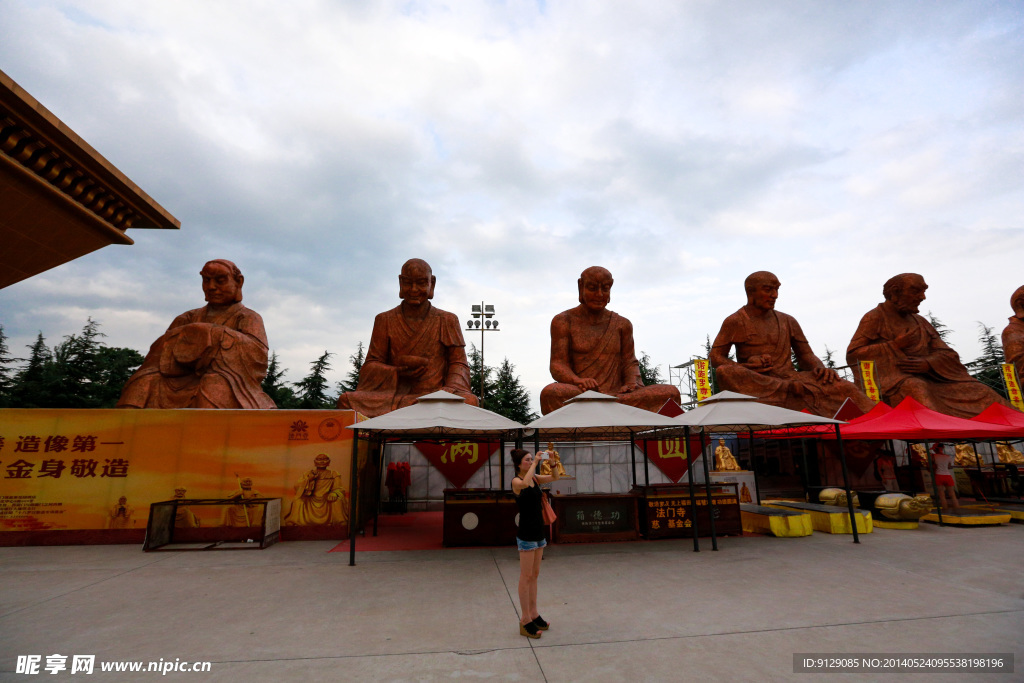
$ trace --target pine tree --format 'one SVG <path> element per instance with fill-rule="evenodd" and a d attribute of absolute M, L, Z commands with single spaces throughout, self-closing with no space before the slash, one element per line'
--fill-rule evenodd
<path fill-rule="evenodd" d="M 944 324 L 930 311 L 928 311 L 925 316 L 925 317 L 934 328 L 942 341 L 948 345 L 950 345 L 949 336 L 954 332 Z"/>
<path fill-rule="evenodd" d="M 99 363 L 99 350 L 102 345 L 100 338 L 106 336 L 98 330 L 100 324 L 89 316 L 80 334 L 67 335 L 54 349 L 54 370 L 56 374 L 58 387 L 55 407 L 80 408 L 100 408 L 99 388 L 101 381 L 101 371 Z"/>
<path fill-rule="evenodd" d="M 93 390 L 93 395 L 99 408 L 112 408 L 116 406 L 124 386 L 132 375 L 144 361 L 144 356 L 134 349 L 123 347 L 114 347 L 100 346 L 97 351 L 96 360 L 99 371 L 98 378 Z"/>
<path fill-rule="evenodd" d="M 14 373 L 13 368 L 8 367 L 17 360 L 9 355 L 9 348 L 7 344 L 8 337 L 4 334 L 3 327 L 4 326 L 0 325 L 0 408 L 9 406 L 10 396 L 14 382 Z"/>
<path fill-rule="evenodd" d="M 365 353 L 363 344 L 360 340 L 357 345 L 357 351 L 348 357 L 352 367 L 343 381 L 339 383 L 339 389 L 342 393 L 356 390 L 359 382 L 359 376 L 365 357 Z"/>
<path fill-rule="evenodd" d="M 485 400 L 489 401 L 489 399 L 494 389 L 494 383 L 491 379 L 491 374 L 495 371 L 492 367 L 483 365 L 480 351 L 471 343 L 468 357 L 470 368 L 470 387 L 472 392 L 477 395 L 480 400 L 480 407 L 484 407 Z M 484 382 L 483 390 L 481 396 L 481 374 L 483 374 Z"/>
<path fill-rule="evenodd" d="M 495 380 L 489 394 L 487 409 L 504 416 L 521 424 L 528 424 L 539 417 L 531 410 L 529 393 L 521 383 L 519 377 L 515 375 L 515 367 L 506 357 L 497 370 Z"/>
<path fill-rule="evenodd" d="M 831 369 L 836 369 L 837 367 L 834 358 L 835 351 L 831 349 L 825 344 L 825 353 L 821 359 L 825 367 Z"/>
<path fill-rule="evenodd" d="M 331 367 L 328 359 L 335 354 L 326 351 L 317 360 L 312 362 L 310 374 L 298 382 L 292 384 L 298 389 L 297 396 L 297 408 L 304 409 L 319 409 L 334 408 L 336 404 L 336 397 L 333 398 L 327 395 L 328 380 L 326 378 L 326 373 Z"/>
<path fill-rule="evenodd" d="M 641 357 L 639 360 L 639 369 L 641 380 L 644 386 L 664 383 L 660 373 L 659 366 L 651 364 L 651 360 L 649 356 L 646 352 L 641 352 Z"/>
<path fill-rule="evenodd" d="M 298 401 L 293 390 L 281 380 L 288 370 L 280 366 L 276 351 L 269 358 L 267 373 L 261 384 L 263 390 L 274 402 L 278 409 L 285 409 L 296 408 Z"/>
<path fill-rule="evenodd" d="M 40 408 L 61 407 L 56 405 L 56 398 L 59 388 L 59 379 L 55 373 L 53 354 L 46 344 L 41 330 L 35 342 L 27 347 L 30 351 L 26 366 L 19 371 L 15 377 L 10 395 L 10 406 L 21 408 Z"/>
<path fill-rule="evenodd" d="M 972 361 L 965 364 L 973 377 L 990 387 L 1005 398 L 1007 397 L 1002 378 L 1001 365 L 1004 361 L 1004 353 L 1002 345 L 993 333 L 993 329 L 977 321 L 980 330 L 978 340 L 982 348 L 982 355 Z"/>

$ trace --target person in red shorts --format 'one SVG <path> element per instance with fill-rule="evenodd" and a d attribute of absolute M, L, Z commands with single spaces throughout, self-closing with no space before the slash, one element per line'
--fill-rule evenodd
<path fill-rule="evenodd" d="M 944 511 L 950 510 L 956 514 L 961 514 L 956 492 L 955 480 L 950 469 L 953 462 L 953 457 L 945 452 L 943 443 L 935 443 L 932 448 L 935 471 L 935 481 L 938 494 L 940 507 Z M 948 508 L 946 502 L 946 495 L 947 491 L 952 503 L 952 508 Z"/>

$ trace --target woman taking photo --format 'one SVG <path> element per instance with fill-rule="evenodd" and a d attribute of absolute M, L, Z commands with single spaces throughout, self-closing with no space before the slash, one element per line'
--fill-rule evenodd
<path fill-rule="evenodd" d="M 540 475 L 536 473 L 539 460 L 526 450 L 516 449 L 510 452 L 515 474 L 511 483 L 519 511 L 519 521 L 517 540 L 520 562 L 520 573 L 518 591 L 521 611 L 520 634 L 532 638 L 541 638 L 540 632 L 549 628 L 549 624 L 539 615 L 537 604 L 537 584 L 544 548 L 547 542 L 544 536 L 544 523 L 542 513 L 542 492 L 539 485 L 559 479 L 557 475 Z"/>

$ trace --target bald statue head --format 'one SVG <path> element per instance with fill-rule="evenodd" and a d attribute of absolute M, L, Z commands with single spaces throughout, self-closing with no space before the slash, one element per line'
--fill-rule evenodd
<path fill-rule="evenodd" d="M 773 273 L 766 271 L 758 271 L 749 275 L 744 282 L 744 288 L 747 295 L 747 304 L 756 308 L 761 311 L 768 311 L 774 309 L 781 283 Z"/>
<path fill-rule="evenodd" d="M 925 292 L 928 287 L 921 275 L 913 273 L 903 273 L 889 279 L 883 286 L 883 297 L 901 313 L 918 313 L 920 304 L 926 299 Z"/>
<path fill-rule="evenodd" d="M 1024 286 L 1021 286 L 1013 293 L 1010 300 L 1011 306 L 1016 316 L 1020 318 L 1024 318 Z"/>
<path fill-rule="evenodd" d="M 590 311 L 596 313 L 603 311 L 610 301 L 610 291 L 614 281 L 611 274 L 607 269 L 597 266 L 593 266 L 584 270 L 578 280 L 579 300 L 581 304 Z"/>
<path fill-rule="evenodd" d="M 414 258 L 407 261 L 403 266 L 399 275 L 400 289 L 399 295 L 404 303 L 414 306 L 421 306 L 433 298 L 436 279 L 429 264 L 421 259 Z"/>
<path fill-rule="evenodd" d="M 238 267 L 231 261 L 224 259 L 216 259 L 207 262 L 200 272 L 204 294 L 207 302 L 217 306 L 225 306 L 242 301 L 242 286 L 244 282 L 244 278 Z"/>

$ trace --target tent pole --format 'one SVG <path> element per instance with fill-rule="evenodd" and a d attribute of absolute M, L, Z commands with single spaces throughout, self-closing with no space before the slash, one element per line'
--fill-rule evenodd
<path fill-rule="evenodd" d="M 635 443 L 635 438 L 634 434 L 631 430 L 629 434 L 630 453 L 632 468 L 632 483 L 635 488 L 638 482 L 637 480 L 636 463 L 636 459 L 634 447 Z"/>
<path fill-rule="evenodd" d="M 705 481 L 705 495 L 709 518 L 712 542 L 712 551 L 718 551 L 716 528 L 710 488 L 711 483 L 707 458 L 705 453 L 706 449 L 705 439 L 706 433 L 704 429 L 701 430 L 701 452 Z"/>
<path fill-rule="evenodd" d="M 853 495 L 850 488 L 849 483 L 848 471 L 844 448 L 841 436 L 840 427 L 837 422 L 834 426 L 837 439 L 843 482 L 847 498 L 847 505 L 855 545 L 860 543 L 856 525 L 857 518 L 853 505 Z"/>
<path fill-rule="evenodd" d="M 649 475 L 649 463 L 647 454 L 647 450 L 649 446 L 649 439 L 643 439 L 643 444 L 642 448 L 644 457 L 644 464 L 645 486 L 650 486 Z"/>
<path fill-rule="evenodd" d="M 692 465 L 693 461 L 692 454 L 690 448 L 690 434 L 688 426 L 684 426 L 684 450 L 688 460 L 687 465 L 691 513 L 691 524 L 693 532 L 693 538 L 694 552 L 700 552 L 699 546 L 697 520 L 697 511 L 694 478 L 694 473 Z"/>
<path fill-rule="evenodd" d="M 359 429 L 354 429 L 353 433 L 350 475 L 350 512 L 349 517 L 350 551 L 349 566 L 355 566 L 355 547 L 356 525 L 355 521 L 357 505 L 358 484 L 357 477 L 358 453 Z"/>
<path fill-rule="evenodd" d="M 376 501 L 372 534 L 375 538 L 378 534 L 378 520 L 382 501 L 381 490 L 383 483 L 383 469 L 384 449 L 383 440 L 378 440 L 376 446 L 378 451 L 376 460 L 377 462 Z"/>
<path fill-rule="evenodd" d="M 499 437 L 498 445 L 499 445 L 497 456 L 498 454 L 498 465 L 500 469 L 503 458 L 504 450 L 504 437 L 503 435 Z M 493 490 L 493 468 L 489 461 L 488 466 L 488 485 L 489 489 Z"/>
<path fill-rule="evenodd" d="M 805 501 L 809 501 L 809 477 L 807 461 L 807 454 L 806 441 L 805 437 L 800 439 L 801 448 L 802 470 L 802 478 L 805 494 Z"/>
<path fill-rule="evenodd" d="M 754 478 L 756 502 L 759 506 L 761 503 L 761 494 L 756 465 L 754 458 L 754 434 L 752 428 L 748 428 L 750 453 L 752 470 Z M 738 442 L 737 440 L 737 450 L 739 450 Z"/>
<path fill-rule="evenodd" d="M 932 478 L 934 500 L 938 514 L 938 522 L 940 527 L 944 526 L 942 512 L 942 508 L 939 497 L 935 469 L 934 458 L 931 449 L 931 442 L 925 442 L 926 458 Z"/>

